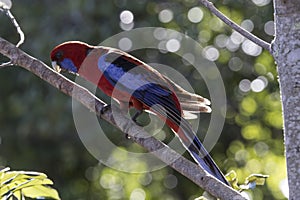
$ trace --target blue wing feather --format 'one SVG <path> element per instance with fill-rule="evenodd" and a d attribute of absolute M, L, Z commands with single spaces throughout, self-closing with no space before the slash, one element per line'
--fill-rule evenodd
<path fill-rule="evenodd" d="M 146 80 L 144 77 L 149 77 L 149 72 L 142 68 L 140 68 L 137 70 L 132 70 L 138 66 L 133 63 L 129 64 L 128 60 L 126 61 L 127 65 L 125 68 L 118 66 L 121 64 L 126 62 L 117 63 L 116 61 L 112 62 L 107 62 L 107 57 L 111 54 L 109 53 L 101 56 L 98 61 L 98 69 L 101 70 L 106 79 L 115 87 L 120 90 L 125 91 L 132 95 L 134 97 L 142 102 L 146 105 L 150 107 L 156 104 L 161 105 L 171 111 L 176 113 L 177 115 L 181 116 L 181 114 L 176 107 L 175 102 L 172 98 L 172 91 L 156 83 L 157 81 L 153 79 L 153 81 Z M 116 58 L 120 61 L 120 57 Z M 140 72 L 138 74 L 134 72 Z"/>

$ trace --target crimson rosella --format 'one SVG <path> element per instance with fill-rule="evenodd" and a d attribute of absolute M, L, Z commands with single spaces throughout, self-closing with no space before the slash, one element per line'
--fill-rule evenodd
<path fill-rule="evenodd" d="M 54 48 L 51 53 L 51 57 L 53 68 L 58 71 L 62 70 L 75 73 L 87 80 L 98 86 L 106 95 L 110 96 L 119 102 L 121 109 L 128 109 L 128 105 L 135 108 L 137 111 L 135 118 L 144 110 L 149 110 L 165 121 L 168 126 L 175 132 L 184 146 L 198 164 L 204 168 L 209 173 L 217 178 L 222 182 L 229 185 L 226 179 L 194 132 L 192 127 L 186 119 L 189 113 L 198 112 L 210 112 L 210 101 L 204 98 L 199 95 L 188 92 L 147 64 L 134 57 L 127 53 L 117 49 L 101 46 L 92 46 L 82 42 L 74 41 L 70 41 L 59 45 Z"/>

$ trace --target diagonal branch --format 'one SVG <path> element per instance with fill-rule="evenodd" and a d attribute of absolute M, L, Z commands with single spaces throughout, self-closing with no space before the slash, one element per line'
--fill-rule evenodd
<path fill-rule="evenodd" d="M 263 40 L 251 33 L 246 30 L 237 24 L 227 17 L 216 8 L 210 1 L 206 0 L 199 0 L 199 2 L 209 10 L 226 24 L 239 33 L 251 41 L 272 53 L 271 46 L 271 44 Z"/>
<path fill-rule="evenodd" d="M 12 44 L 0 37 L 0 53 L 10 58 L 13 63 L 26 69 L 31 72 L 69 96 L 75 99 L 81 103 L 87 108 L 111 124 L 130 136 L 134 142 L 138 143 L 161 160 L 191 180 L 199 186 L 214 196 L 223 199 L 245 199 L 238 192 L 222 183 L 207 173 L 201 168 L 194 163 L 186 159 L 160 141 L 159 141 L 149 135 L 142 127 L 138 126 L 120 112 L 115 112 L 116 107 L 113 114 L 111 109 L 104 109 L 106 110 L 103 114 L 101 111 L 105 104 L 90 92 L 86 89 L 67 79 L 50 68 L 45 64 L 39 60 L 27 54 Z"/>

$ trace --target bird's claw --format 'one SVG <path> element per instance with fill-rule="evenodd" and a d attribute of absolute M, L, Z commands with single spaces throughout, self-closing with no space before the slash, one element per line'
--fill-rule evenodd
<path fill-rule="evenodd" d="M 135 124 L 139 126 L 143 126 L 143 125 L 137 122 L 138 115 L 139 117 L 140 115 L 142 112 L 143 111 L 138 110 L 131 119 L 132 119 L 132 120 Z M 130 135 L 128 134 L 126 134 L 125 137 L 127 139 L 131 139 Z"/>
<path fill-rule="evenodd" d="M 137 118 L 142 114 L 142 110 L 138 110 L 133 116 L 132 119 L 134 122 L 138 124 L 137 122 Z"/>
<path fill-rule="evenodd" d="M 104 105 L 101 109 L 100 112 L 102 116 L 105 112 L 106 112 L 111 109 L 111 104 L 106 104 L 108 105 Z"/>
<path fill-rule="evenodd" d="M 133 116 L 131 119 L 133 119 L 131 120 L 135 122 L 135 124 L 137 124 L 139 126 L 143 126 L 141 123 L 137 122 L 137 118 L 141 115 L 143 111 L 142 110 L 138 110 Z"/>

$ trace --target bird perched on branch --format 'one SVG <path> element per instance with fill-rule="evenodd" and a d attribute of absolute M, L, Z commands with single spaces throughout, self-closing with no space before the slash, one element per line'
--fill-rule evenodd
<path fill-rule="evenodd" d="M 119 102 L 121 109 L 128 111 L 128 107 L 134 107 L 137 111 L 133 118 L 134 121 L 144 110 L 149 110 L 154 113 L 166 123 L 177 135 L 184 146 L 197 163 L 208 172 L 225 184 L 229 185 L 226 179 L 194 132 L 190 124 L 185 118 L 189 118 L 193 113 L 206 112 L 212 111 L 209 106 L 210 102 L 208 99 L 204 98 L 199 95 L 190 93 L 150 66 L 127 53 L 117 49 L 101 46 L 92 46 L 82 42 L 76 41 L 69 41 L 56 46 L 51 53 L 52 67 L 59 72 L 62 70 L 75 73 L 96 85 L 107 95 Z"/>

